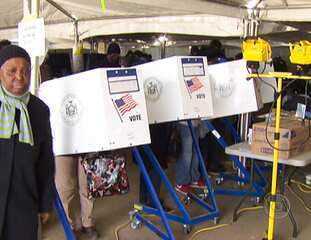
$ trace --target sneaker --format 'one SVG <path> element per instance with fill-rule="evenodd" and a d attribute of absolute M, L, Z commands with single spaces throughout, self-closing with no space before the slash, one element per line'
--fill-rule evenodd
<path fill-rule="evenodd" d="M 88 238 L 86 239 L 93 240 L 97 240 L 99 237 L 99 235 L 95 227 L 93 226 L 89 226 L 91 227 L 82 227 L 82 233 Z"/>
<path fill-rule="evenodd" d="M 193 188 L 198 188 L 202 189 L 206 188 L 206 185 L 204 181 L 200 179 L 199 180 L 199 181 L 192 182 L 190 186 Z"/>
<path fill-rule="evenodd" d="M 176 185 L 175 188 L 176 191 L 184 195 L 187 195 L 190 191 L 191 193 L 191 187 L 188 185 Z"/>

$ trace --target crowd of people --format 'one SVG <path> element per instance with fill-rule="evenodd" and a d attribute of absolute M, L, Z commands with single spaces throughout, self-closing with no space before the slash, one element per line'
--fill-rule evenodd
<path fill-rule="evenodd" d="M 29 55 L 23 48 L 13 45 L 8 41 L 0 41 L 0 48 L 0 148 L 1 153 L 0 184 L 0 240 L 14 240 L 19 239 L 32 240 L 37 239 L 37 231 L 38 221 L 46 222 L 51 212 L 56 187 L 61 199 L 66 215 L 77 240 L 84 234 L 89 240 L 95 240 L 99 238 L 93 215 L 94 205 L 94 199 L 89 198 L 87 190 L 87 178 L 81 162 L 88 154 L 53 156 L 51 131 L 49 117 L 49 109 L 42 101 L 29 92 L 31 64 Z M 175 177 L 174 182 L 176 191 L 182 194 L 186 194 L 194 188 L 200 188 L 204 187 L 198 162 L 189 128 L 184 121 L 176 123 L 166 123 L 150 125 L 150 132 L 152 142 L 150 146 L 164 170 L 168 167 L 169 159 L 175 158 Z M 130 67 L 152 61 L 152 56 L 141 51 L 130 51 L 121 59 L 121 48 L 115 41 L 108 46 L 106 55 L 94 53 L 88 54 L 85 60 L 85 71 L 100 67 Z M 221 172 L 226 170 L 220 159 L 224 153 L 212 135 L 199 120 L 192 120 L 192 124 L 201 148 L 207 169 L 211 171 Z M 214 40 L 207 46 L 192 46 L 190 56 L 206 56 L 209 64 L 214 64 L 231 60 L 226 57 L 224 48 L 219 40 Z M 161 178 L 150 165 L 144 152 L 140 149 L 145 164 L 152 182 L 158 194 L 160 193 Z M 146 186 L 142 176 L 140 180 L 139 202 L 145 205 L 154 207 L 154 203 Z M 73 203 L 76 193 L 78 193 L 81 212 L 81 216 L 79 220 L 73 217 Z M 219 129 L 223 129 L 222 122 L 216 118 L 212 123 Z M 44 69 L 47 74 L 46 81 L 56 76 L 49 72 L 51 66 Z M 66 75 L 73 72 L 69 70 L 58 74 Z M 168 206 L 162 201 L 165 210 L 169 210 Z M 239 53 L 234 59 L 242 58 Z M 278 65 L 283 69 L 284 63 Z M 176 144 L 181 145 L 176 149 Z M 43 63 L 48 64 L 49 60 Z"/>

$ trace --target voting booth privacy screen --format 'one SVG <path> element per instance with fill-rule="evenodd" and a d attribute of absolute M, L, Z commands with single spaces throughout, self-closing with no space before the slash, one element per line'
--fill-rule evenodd
<path fill-rule="evenodd" d="M 39 93 L 39 97 L 49 106 L 51 114 L 51 122 L 55 155 L 70 154 L 101 151 L 109 150 L 150 143 L 149 128 L 142 82 L 139 72 L 135 68 L 123 69 L 104 69 L 100 68 L 45 82 L 40 86 Z"/>
<path fill-rule="evenodd" d="M 260 93 L 262 100 L 262 102 L 263 104 L 273 102 L 274 100 L 274 91 L 272 87 L 273 85 L 274 89 L 277 89 L 277 84 L 276 79 L 271 77 L 272 78 L 266 78 L 262 79 L 258 78 L 257 80 L 257 84 L 259 84 Z M 258 73 L 261 74 L 267 74 L 270 72 L 274 72 L 274 68 L 272 62 L 268 63 L 266 63 L 260 62 L 260 66 L 258 70 Z M 268 83 L 269 84 L 264 83 L 263 80 Z"/>
<path fill-rule="evenodd" d="M 210 119 L 244 113 L 251 112 L 259 110 L 260 106 L 260 97 L 256 92 L 255 85 L 253 80 L 247 80 L 248 73 L 245 60 L 238 60 L 234 61 L 228 62 L 211 65 L 209 65 L 208 70 L 209 77 L 211 84 L 213 101 L 213 105 L 214 115 L 208 119 Z"/>
<path fill-rule="evenodd" d="M 210 84 L 207 72 L 207 61 L 205 57 L 191 57 L 175 56 L 136 66 L 138 67 L 142 75 L 147 106 L 149 124 L 205 117 L 213 115 L 213 107 Z"/>

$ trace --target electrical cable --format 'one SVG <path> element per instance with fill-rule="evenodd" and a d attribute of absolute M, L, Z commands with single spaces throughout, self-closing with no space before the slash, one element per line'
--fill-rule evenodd
<path fill-rule="evenodd" d="M 194 240 L 195 237 L 199 234 L 203 232 L 215 230 L 221 228 L 228 226 L 229 226 L 233 223 L 226 223 L 222 224 L 219 224 L 211 227 L 203 228 L 199 230 L 194 233 L 193 234 L 189 239 L 190 240 Z M 237 213 L 238 213 L 238 214 L 243 212 L 256 210 L 261 209 L 264 207 L 262 206 L 257 206 L 255 207 L 249 207 L 240 209 Z"/>
<path fill-rule="evenodd" d="M 260 74 L 259 72 L 258 73 L 258 69 L 255 69 L 255 74 L 256 74 L 258 79 L 265 84 L 272 88 L 274 92 L 274 96 L 276 96 L 277 92 L 276 88 L 271 84 L 262 79 L 262 78 L 258 75 L 264 73 L 264 72 L 266 68 L 266 63 L 267 65 L 266 61 L 263 69 Z M 248 73 L 251 74 L 253 73 L 249 71 L 249 68 L 247 68 Z"/>
<path fill-rule="evenodd" d="M 115 236 L 116 240 L 119 240 L 119 237 L 118 232 L 123 228 L 130 224 L 131 220 L 128 220 L 128 221 L 116 227 L 114 232 L 115 234 Z"/>
<path fill-rule="evenodd" d="M 309 133 L 307 138 L 297 147 L 296 148 L 282 149 L 274 147 L 271 143 L 268 138 L 268 126 L 271 119 L 272 111 L 273 108 L 277 100 L 286 89 L 297 80 L 295 79 L 286 84 L 281 91 L 282 92 L 277 93 L 277 91 L 273 85 L 265 81 L 260 77 L 258 73 L 258 68 L 257 70 L 257 78 L 265 84 L 269 86 L 273 89 L 275 98 L 273 102 L 269 111 L 268 120 L 266 121 L 265 132 L 265 138 L 269 146 L 279 151 L 291 151 L 296 149 L 300 147 L 306 143 L 310 139 L 311 135 L 311 126 L 310 119 L 308 119 L 309 125 Z M 306 81 L 305 90 L 305 105 L 307 109 L 307 107 L 308 81 Z M 300 190 L 301 191 L 305 193 L 310 193 L 310 191 L 303 189 L 303 188 L 299 183 L 298 187 Z M 266 62 L 264 68 L 264 70 L 261 72 L 264 72 L 266 65 Z M 250 74 L 248 67 L 247 70 Z"/>
<path fill-rule="evenodd" d="M 309 134 L 307 138 L 297 147 L 296 148 L 282 149 L 274 147 L 272 143 L 269 141 L 268 136 L 268 126 L 271 118 L 272 112 L 272 110 L 278 98 L 290 85 L 294 83 L 297 79 L 295 79 L 286 84 L 281 91 L 282 92 L 277 93 L 277 91 L 275 87 L 271 84 L 262 79 L 259 75 L 258 70 L 257 68 L 255 74 L 257 74 L 257 78 L 265 84 L 269 86 L 273 89 L 274 93 L 274 100 L 272 103 L 269 113 L 268 117 L 268 121 L 266 122 L 265 133 L 265 137 L 268 144 L 271 148 L 280 151 L 291 151 L 296 149 L 302 146 L 303 145 L 310 139 L 311 135 L 311 127 L 310 118 L 309 121 Z M 249 71 L 248 67 L 247 70 L 250 75 L 251 74 Z M 264 68 L 264 70 L 266 66 L 266 62 Z"/>
<path fill-rule="evenodd" d="M 308 213 L 311 213 L 311 209 L 305 202 L 302 198 L 303 197 L 301 197 L 292 189 L 290 185 L 286 185 L 290 191 L 294 196 L 296 196 L 297 199 L 301 202 L 305 209 Z"/>
<path fill-rule="evenodd" d="M 299 148 L 306 143 L 310 139 L 311 135 L 311 124 L 310 119 L 308 120 L 309 124 L 309 132 L 308 136 L 298 147 L 286 149 L 282 149 L 274 147 L 274 145 L 269 141 L 268 136 L 268 125 L 269 125 L 272 113 L 272 110 L 278 98 L 290 85 L 296 81 L 296 79 L 295 79 L 291 81 L 282 89 L 282 91 L 276 94 L 275 93 L 275 98 L 271 106 L 269 111 L 268 120 L 266 121 L 265 134 L 265 138 L 269 146 L 273 149 L 280 151 L 291 151 L 295 150 Z M 262 80 L 263 79 L 259 78 L 260 79 Z M 275 89 L 274 86 L 273 89 Z"/>
<path fill-rule="evenodd" d="M 260 74 L 264 73 L 266 69 L 267 62 L 265 62 L 264 65 L 263 69 Z"/>
<path fill-rule="evenodd" d="M 300 191 L 304 193 L 308 193 L 307 194 L 311 193 L 311 190 L 309 190 L 303 189 L 305 188 L 301 185 L 297 185 Z"/>
<path fill-rule="evenodd" d="M 258 73 L 258 69 L 257 68 L 255 74 L 257 74 L 257 78 L 262 82 L 272 88 L 274 92 L 274 96 L 275 96 L 277 95 L 277 91 L 275 87 L 271 84 L 262 79 L 259 74 L 261 74 L 265 71 L 266 67 L 266 63 L 265 63 L 263 71 L 260 73 Z"/>
<path fill-rule="evenodd" d="M 197 231 L 191 236 L 189 240 L 193 240 L 198 234 L 206 231 L 210 231 L 225 227 L 231 225 L 231 223 L 227 223 L 223 224 L 219 224 L 211 227 L 203 228 Z M 116 239 L 116 240 L 120 240 L 119 237 L 118 232 L 123 228 L 130 224 L 131 220 L 130 220 L 125 223 L 120 225 L 121 226 L 116 227 L 115 231 L 114 231 Z M 263 208 L 263 206 L 258 206 L 254 207 L 249 207 L 240 209 L 237 213 L 239 214 L 243 212 L 250 211 L 258 210 Z M 149 214 L 145 214 L 142 216 L 149 217 L 154 217 L 157 215 Z"/>
<path fill-rule="evenodd" d="M 239 209 L 237 212 L 238 215 L 243 212 L 248 211 L 252 211 L 256 210 L 263 209 L 263 206 L 257 206 L 255 207 L 251 207 Z"/>
<path fill-rule="evenodd" d="M 293 179 L 289 182 L 294 183 L 295 183 L 299 189 L 301 191 L 305 193 L 311 193 L 311 186 L 308 185 L 296 180 Z"/>
<path fill-rule="evenodd" d="M 311 190 L 311 186 L 299 181 L 292 179 L 291 182 L 296 183 L 294 184 L 300 185 L 310 190 Z"/>
<path fill-rule="evenodd" d="M 197 231 L 191 236 L 189 240 L 193 240 L 195 237 L 196 236 L 200 233 L 207 231 L 211 231 L 214 230 L 228 226 L 232 225 L 230 224 L 221 224 L 211 227 L 201 229 Z"/>
<path fill-rule="evenodd" d="M 274 147 L 274 145 L 269 141 L 268 136 L 268 126 L 270 122 L 273 106 L 274 108 L 275 101 L 274 101 L 271 106 L 268 117 L 268 120 L 266 121 L 265 132 L 265 138 L 269 146 L 273 149 L 280 151 L 284 151 L 284 152 L 288 151 L 292 151 L 297 149 L 299 148 L 306 143 L 307 143 L 311 136 L 311 123 L 310 119 L 308 120 L 309 124 L 309 133 L 307 138 L 298 146 L 293 148 L 283 149 Z"/>

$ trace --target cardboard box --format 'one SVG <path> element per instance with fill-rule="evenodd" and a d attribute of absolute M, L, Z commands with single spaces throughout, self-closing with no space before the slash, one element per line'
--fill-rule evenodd
<path fill-rule="evenodd" d="M 309 139 L 309 126 L 307 121 L 303 126 L 301 121 L 294 120 L 290 119 L 282 119 L 280 129 L 280 144 L 279 149 L 281 149 L 280 154 L 280 158 L 287 159 L 292 157 L 305 151 L 311 150 L 311 139 Z M 266 122 L 262 122 L 253 124 L 252 131 L 252 140 L 251 149 L 253 153 L 260 154 L 266 154 L 273 155 L 273 149 L 268 143 L 266 137 Z M 274 140 L 275 122 L 271 122 L 267 129 L 267 136 L 270 143 L 274 146 Z M 309 140 L 306 142 L 307 139 Z"/>

